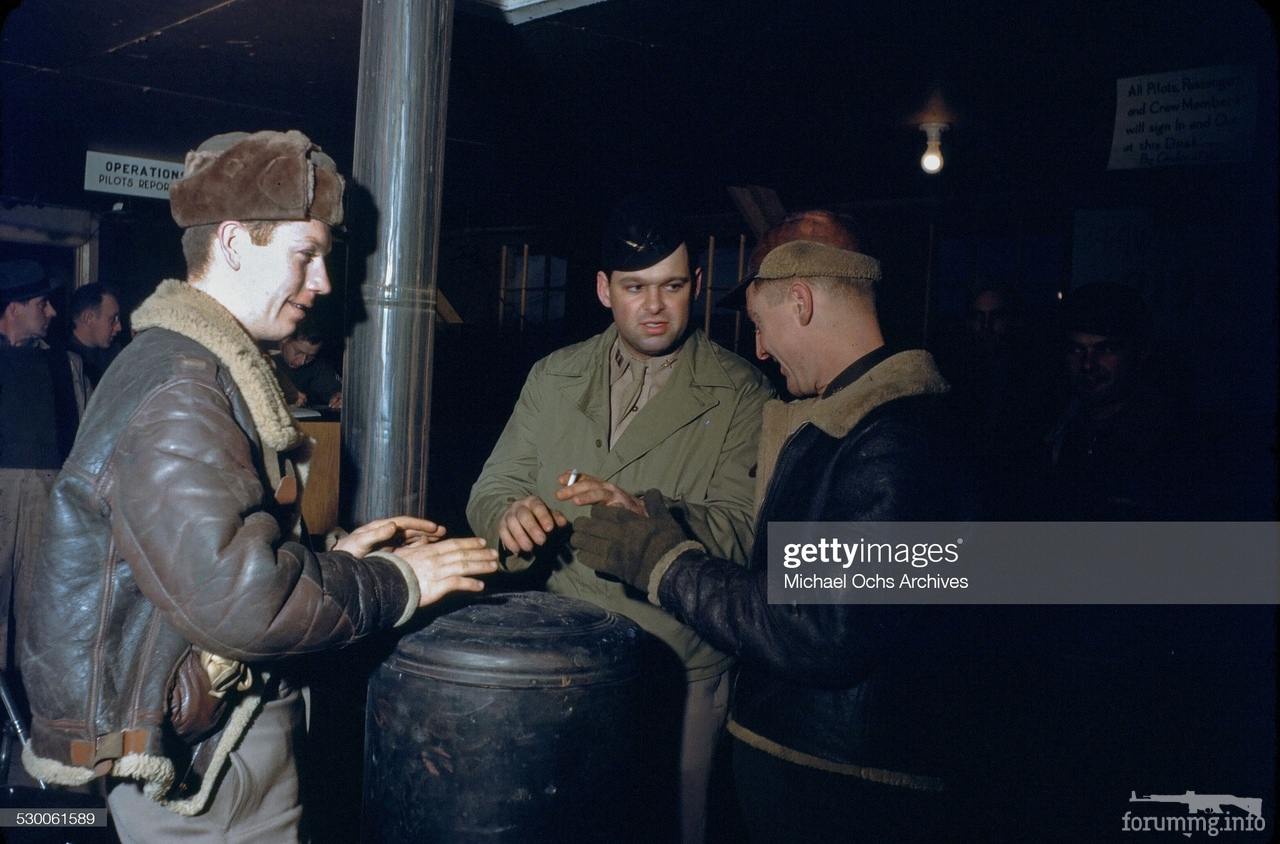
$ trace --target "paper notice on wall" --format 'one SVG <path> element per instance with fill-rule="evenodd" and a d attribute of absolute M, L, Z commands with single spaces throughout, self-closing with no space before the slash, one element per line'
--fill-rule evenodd
<path fill-rule="evenodd" d="M 1217 66 L 1119 79 L 1117 83 L 1117 102 L 1113 138 L 1108 169 L 1126 169 L 1247 160 L 1253 153 L 1257 98 L 1254 68 L 1237 66 Z"/>
<path fill-rule="evenodd" d="M 184 164 L 177 162 L 152 159 L 88 150 L 85 157 L 84 190 L 168 200 L 171 183 L 182 177 Z"/>

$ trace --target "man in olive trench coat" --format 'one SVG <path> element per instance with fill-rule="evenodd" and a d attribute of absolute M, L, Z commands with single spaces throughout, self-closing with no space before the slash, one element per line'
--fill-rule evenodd
<path fill-rule="evenodd" d="M 685 698 L 680 741 L 680 813 L 683 841 L 703 840 L 706 792 L 713 751 L 727 711 L 729 657 L 621 583 L 604 579 L 575 560 L 567 539 L 569 522 L 600 502 L 644 512 L 636 493 L 656 488 L 673 501 L 692 535 L 724 557 L 744 563 L 754 535 L 754 466 L 763 404 L 773 392 L 757 369 L 688 326 L 690 307 L 700 285 L 700 273 L 691 273 L 688 249 L 663 210 L 638 198 L 618 207 L 605 233 L 604 269 L 597 274 L 597 298 L 613 313 L 613 324 L 602 334 L 551 354 L 534 365 L 508 422 L 471 493 L 466 514 L 474 531 L 501 549 L 503 567 L 517 572 L 540 560 L 550 568 L 547 589 L 626 615 L 657 638 L 684 667 Z"/>

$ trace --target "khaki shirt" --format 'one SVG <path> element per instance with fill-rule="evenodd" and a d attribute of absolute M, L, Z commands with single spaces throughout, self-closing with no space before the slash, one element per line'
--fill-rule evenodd
<path fill-rule="evenodd" d="M 627 349 L 619 337 L 614 343 L 609 353 L 610 369 L 610 416 L 611 426 L 609 444 L 611 449 L 630 423 L 653 395 L 666 385 L 677 362 L 680 348 L 662 357 L 638 358 Z"/>

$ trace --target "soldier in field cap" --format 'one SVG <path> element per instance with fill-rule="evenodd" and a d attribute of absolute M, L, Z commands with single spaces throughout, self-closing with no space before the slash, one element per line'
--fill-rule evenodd
<path fill-rule="evenodd" d="M 328 551 L 312 550 L 299 529 L 295 506 L 301 487 L 290 456 L 302 440 L 258 343 L 288 337 L 330 284 L 325 264 L 333 227 L 342 221 L 343 181 L 331 159 L 298 130 L 216 135 L 187 155 L 184 178 L 172 185 L 171 211 L 182 232 L 188 278 L 163 282 L 132 316 L 138 335 L 102 378 L 66 465 L 56 481 L 38 559 L 18 596 L 18 652 L 33 713 L 31 744 L 22 758 L 29 773 L 53 784 L 78 785 L 105 777 L 110 809 L 122 841 L 296 840 L 300 810 L 293 746 L 302 718 L 301 700 L 282 659 L 330 649 L 409 621 L 415 610 L 454 590 L 481 590 L 477 576 L 494 570 L 496 554 L 476 538 L 443 539 L 444 528 L 423 518 L 397 516 L 358 527 Z"/>
<path fill-rule="evenodd" d="M 629 583 L 658 607 L 740 662 L 729 722 L 738 795 L 753 841 L 946 841 L 941 799 L 949 785 L 943 752 L 959 743 L 949 717 L 955 704 L 945 679 L 957 664 L 949 650 L 957 641 L 931 607 L 770 603 L 766 584 L 769 564 L 767 533 L 771 522 L 948 521 L 964 517 L 950 465 L 955 453 L 940 446 L 938 401 L 947 388 L 927 351 L 896 351 L 885 345 L 875 307 L 881 265 L 866 254 L 815 241 L 791 240 L 775 245 L 744 284 L 747 313 L 756 326 L 756 356 L 777 359 L 795 403 L 771 402 L 765 407 L 759 454 L 755 541 L 745 568 L 709 547 L 673 517 L 672 503 L 660 489 L 644 492 L 644 513 L 598 506 L 572 524 L 579 562 Z"/>
<path fill-rule="evenodd" d="M 616 205 L 605 228 L 595 290 L 600 304 L 612 312 L 612 325 L 599 336 L 555 352 L 534 365 L 512 414 L 472 490 L 466 514 L 472 527 L 500 548 L 503 567 L 514 572 L 538 564 L 546 569 L 550 591 L 586 599 L 629 617 L 654 636 L 664 669 L 651 668 L 651 689 L 672 685 L 679 712 L 670 713 L 678 736 L 679 769 L 661 774 L 673 792 L 663 807 L 678 804 L 682 840 L 703 840 L 708 777 L 727 705 L 729 657 L 685 625 L 641 599 L 621 583 L 604 580 L 581 564 L 568 543 L 568 522 L 595 504 L 643 514 L 640 491 L 656 487 L 671 501 L 694 536 L 724 559 L 743 561 L 752 540 L 753 467 L 762 406 L 771 391 L 754 368 L 689 325 L 690 306 L 700 286 L 700 273 L 692 268 L 685 237 L 668 205 L 654 196 L 632 196 Z M 652 729 L 651 752 L 667 737 Z M 655 833 L 674 840 L 674 831 Z"/>

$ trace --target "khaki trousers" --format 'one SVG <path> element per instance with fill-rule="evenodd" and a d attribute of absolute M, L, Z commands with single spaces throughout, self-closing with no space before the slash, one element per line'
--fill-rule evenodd
<path fill-rule="evenodd" d="M 13 623 L 14 586 L 23 565 L 33 563 L 41 536 L 53 483 L 57 474 L 56 470 L 0 468 L 0 670 L 8 669 Z"/>
<path fill-rule="evenodd" d="M 707 815 L 707 798 L 715 752 L 727 718 L 730 681 L 727 671 L 712 677 L 687 683 L 680 750 L 681 784 L 680 826 L 683 844 L 701 844 L 705 839 Z"/>
<path fill-rule="evenodd" d="M 216 788 L 207 811 L 194 817 L 178 815 L 145 796 L 135 782 L 123 782 L 113 787 L 108 796 L 108 805 L 122 844 L 151 844 L 155 842 L 180 842 L 194 844 L 241 844 L 252 842 L 283 844 L 298 841 L 301 810 L 294 746 L 302 730 L 303 716 L 301 695 L 295 690 L 266 704 L 247 730 L 238 748 L 231 753 L 225 776 Z"/>

